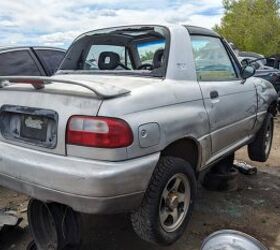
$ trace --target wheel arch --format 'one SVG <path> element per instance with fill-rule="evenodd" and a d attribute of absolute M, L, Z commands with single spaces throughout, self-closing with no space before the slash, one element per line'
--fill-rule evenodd
<path fill-rule="evenodd" d="M 195 172 L 196 173 L 197 173 L 201 163 L 201 146 L 199 142 L 193 137 L 185 137 L 174 141 L 168 145 L 162 150 L 161 155 L 162 156 L 171 156 L 180 158 L 189 162 L 193 168 Z"/>
<path fill-rule="evenodd" d="M 268 112 L 270 113 L 275 117 L 277 115 L 278 103 L 276 100 L 274 101 L 270 104 L 268 108 Z"/>

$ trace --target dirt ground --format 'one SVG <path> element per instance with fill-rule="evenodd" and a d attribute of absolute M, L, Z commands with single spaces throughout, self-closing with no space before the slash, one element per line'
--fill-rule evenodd
<path fill-rule="evenodd" d="M 201 243 L 204 238 L 215 231 L 223 229 L 234 229 L 242 231 L 255 237 L 261 241 L 272 250 L 280 250 L 280 140 L 280 117 L 276 123 L 275 134 L 271 156 L 268 162 L 264 164 L 249 162 L 245 148 L 236 153 L 236 159 L 245 161 L 253 165 L 258 166 L 258 174 L 254 176 L 248 176 L 240 175 L 240 185 L 237 191 L 227 193 L 217 192 L 211 192 L 200 187 L 198 198 L 194 213 L 188 229 L 182 238 L 174 245 L 167 248 L 163 248 L 149 245 L 137 238 L 130 225 L 129 220 L 127 215 L 121 215 L 92 217 L 90 221 L 91 225 L 89 231 L 92 236 L 92 240 L 87 249 L 102 250 L 159 250 L 163 249 L 170 250 L 186 250 L 199 249 Z M 0 188 L 0 208 L 7 208 L 16 210 L 24 219 L 18 228 L 14 228 L 6 229 L 0 233 L 0 249 L 5 250 L 9 249 L 24 250 L 31 239 L 26 218 L 26 207 L 28 200 L 25 196 Z"/>

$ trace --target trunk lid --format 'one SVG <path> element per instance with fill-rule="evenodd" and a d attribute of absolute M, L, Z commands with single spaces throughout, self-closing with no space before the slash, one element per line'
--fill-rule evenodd
<path fill-rule="evenodd" d="M 97 83 L 93 81 L 82 81 L 83 85 L 75 84 L 69 84 L 61 82 L 57 82 L 47 85 L 41 89 L 34 89 L 30 84 L 26 84 L 25 79 L 23 84 L 18 78 L 14 84 L 0 88 L 0 129 L 1 131 L 0 140 L 4 142 L 18 145 L 43 151 L 64 155 L 66 154 L 65 136 L 66 132 L 67 122 L 70 117 L 74 115 L 96 116 L 102 101 L 102 94 L 107 96 L 103 98 L 111 98 L 121 95 L 124 91 L 114 87 L 110 89 L 107 84 Z M 51 81 L 55 78 L 47 78 L 46 81 Z M 97 85 L 98 95 L 94 92 Z"/>

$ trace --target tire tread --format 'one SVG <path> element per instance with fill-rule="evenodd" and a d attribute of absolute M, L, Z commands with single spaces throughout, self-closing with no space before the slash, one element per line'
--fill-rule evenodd
<path fill-rule="evenodd" d="M 158 191 L 162 185 L 162 181 L 165 179 L 167 174 L 171 172 L 174 167 L 178 164 L 187 164 L 184 160 L 178 158 L 172 157 L 161 157 L 156 168 L 155 169 L 151 179 L 148 187 L 145 193 L 144 198 L 140 207 L 135 211 L 131 215 L 131 222 L 135 232 L 136 232 L 139 237 L 148 242 L 161 245 L 170 245 L 175 240 L 167 239 L 163 239 L 162 235 L 158 232 L 156 223 L 153 223 L 151 218 L 154 218 L 154 207 L 158 202 Z M 192 169 L 192 178 L 196 179 L 195 178 L 194 172 Z"/>
<path fill-rule="evenodd" d="M 253 161 L 261 162 L 265 162 L 266 161 L 268 157 L 265 153 L 265 149 L 264 144 L 266 129 L 270 120 L 272 123 L 272 137 L 273 135 L 273 125 L 274 127 L 273 119 L 273 115 L 269 113 L 268 113 L 265 119 L 261 128 L 258 132 L 254 141 L 248 145 L 248 152 L 249 158 Z"/>

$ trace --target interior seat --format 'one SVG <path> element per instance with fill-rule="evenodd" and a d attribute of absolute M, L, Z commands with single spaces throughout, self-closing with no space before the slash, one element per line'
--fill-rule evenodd
<path fill-rule="evenodd" d="M 160 68 L 162 66 L 164 53 L 164 49 L 160 49 L 156 50 L 156 51 L 153 58 L 153 64 L 154 68 Z"/>
<path fill-rule="evenodd" d="M 105 51 L 105 52 L 100 53 L 98 61 L 98 66 L 100 70 L 113 70 L 117 68 L 121 63 L 120 62 L 120 58 L 119 54 L 118 54 L 114 52 Z"/>

